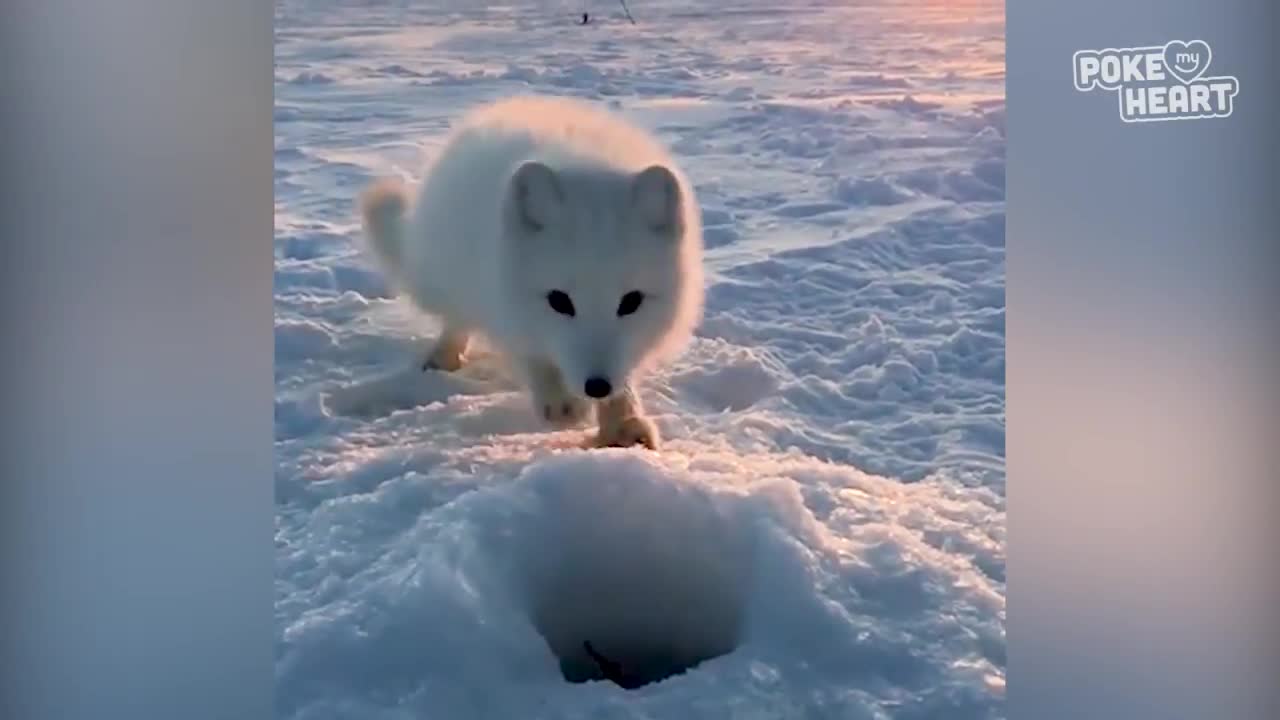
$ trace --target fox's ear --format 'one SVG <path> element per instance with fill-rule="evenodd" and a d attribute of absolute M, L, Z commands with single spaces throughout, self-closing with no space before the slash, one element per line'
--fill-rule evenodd
<path fill-rule="evenodd" d="M 632 181 L 631 200 L 640 220 L 646 228 L 659 235 L 671 238 L 678 237 L 683 230 L 682 217 L 682 201 L 681 192 L 677 179 L 670 169 L 661 165 L 653 165 L 637 174 Z"/>
<path fill-rule="evenodd" d="M 536 233 L 553 224 L 560 216 L 565 200 L 564 192 L 556 173 L 549 167 L 541 162 L 529 161 L 520 166 L 514 173 L 510 182 L 510 201 L 515 220 L 527 231 Z"/>

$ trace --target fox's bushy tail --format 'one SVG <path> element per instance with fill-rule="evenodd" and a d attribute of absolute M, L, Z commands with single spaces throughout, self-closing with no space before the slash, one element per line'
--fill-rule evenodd
<path fill-rule="evenodd" d="M 406 232 L 409 197 L 404 183 L 398 179 L 386 178 L 374 182 L 360 197 L 359 208 L 366 240 L 377 260 L 392 279 L 397 281 L 403 257 L 404 240 Z"/>

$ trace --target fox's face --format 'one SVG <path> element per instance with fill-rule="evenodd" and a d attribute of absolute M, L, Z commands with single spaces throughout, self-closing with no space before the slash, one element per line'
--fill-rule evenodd
<path fill-rule="evenodd" d="M 555 363 L 569 391 L 598 400 L 626 387 L 635 371 L 686 338 L 700 302 L 701 278 L 697 253 L 690 254 L 685 202 L 679 183 L 669 170 L 657 165 L 635 175 L 552 169 L 531 161 L 513 175 L 504 220 L 507 248 L 507 292 L 527 348 Z"/>

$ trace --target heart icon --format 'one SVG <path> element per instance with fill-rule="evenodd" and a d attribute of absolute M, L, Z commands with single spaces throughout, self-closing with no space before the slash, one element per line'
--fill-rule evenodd
<path fill-rule="evenodd" d="M 1164 46 L 1163 57 L 1164 65 L 1169 72 L 1185 84 L 1189 84 L 1204 73 L 1208 68 L 1211 58 L 1211 51 L 1209 46 L 1205 41 L 1197 40 L 1187 43 L 1176 41 L 1171 41 Z"/>

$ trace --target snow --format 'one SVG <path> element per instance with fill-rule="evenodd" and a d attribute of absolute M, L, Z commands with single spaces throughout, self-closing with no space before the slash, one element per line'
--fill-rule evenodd
<path fill-rule="evenodd" d="M 614 3 L 591 3 L 592 26 L 573 25 L 580 2 L 379 2 L 284 0 L 277 4 L 275 305 L 276 407 L 277 706 L 281 718 L 1003 718 L 1005 679 L 1004 129 L 1002 3 L 907 0 L 828 8 L 826 3 L 632 1 L 633 27 Z M 709 291 L 706 317 L 688 351 L 641 389 L 665 442 L 662 451 L 581 449 L 588 430 L 545 431 L 494 356 L 483 351 L 459 374 L 421 373 L 421 352 L 438 328 L 395 298 L 360 248 L 354 196 L 371 178 L 392 173 L 414 180 L 459 113 L 484 101 L 529 92 L 572 95 L 605 103 L 655 132 L 673 148 L 704 204 Z M 600 677 L 582 642 L 621 667 L 628 689 Z"/>

